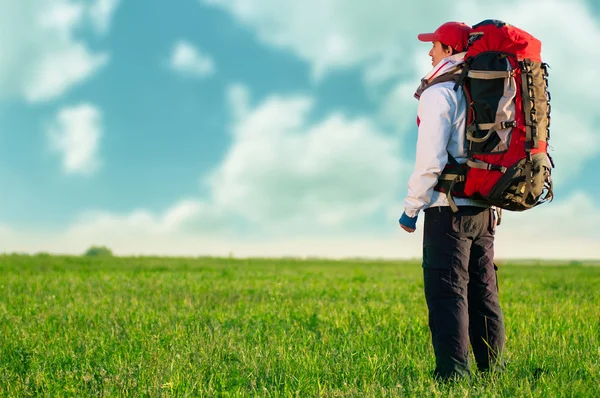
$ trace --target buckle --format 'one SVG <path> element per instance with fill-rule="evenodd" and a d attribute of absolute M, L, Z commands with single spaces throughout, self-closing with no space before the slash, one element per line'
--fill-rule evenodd
<path fill-rule="evenodd" d="M 517 127 L 517 122 L 513 120 L 514 121 L 505 121 L 500 123 L 501 129 L 512 128 Z"/>
<path fill-rule="evenodd" d="M 497 171 L 499 171 L 504 174 L 505 172 L 506 174 L 507 169 L 506 167 L 499 165 L 488 164 L 488 170 Z"/>

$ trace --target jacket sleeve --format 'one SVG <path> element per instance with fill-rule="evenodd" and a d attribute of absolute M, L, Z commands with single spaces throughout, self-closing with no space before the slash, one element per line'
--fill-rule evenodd
<path fill-rule="evenodd" d="M 415 166 L 408 183 L 408 193 L 404 203 L 405 213 L 410 217 L 415 217 L 431 201 L 433 190 L 437 183 L 438 179 L 448 160 L 447 146 L 451 136 L 452 125 L 455 117 L 456 109 L 455 100 L 447 87 L 443 87 L 441 84 L 431 87 L 424 91 L 420 98 L 417 113 L 420 121 L 418 131 Z"/>

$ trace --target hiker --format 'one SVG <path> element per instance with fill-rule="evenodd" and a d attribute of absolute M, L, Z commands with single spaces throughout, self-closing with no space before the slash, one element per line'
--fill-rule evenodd
<path fill-rule="evenodd" d="M 453 213 L 446 194 L 435 189 L 440 175 L 449 162 L 462 164 L 467 161 L 467 141 L 465 133 L 467 106 L 462 87 L 458 86 L 456 91 L 452 74 L 460 74 L 459 66 L 463 63 L 471 27 L 463 23 L 447 22 L 431 33 L 417 35 L 420 41 L 432 43 L 431 55 L 433 68 L 424 78 L 414 96 L 419 100 L 417 113 L 418 137 L 414 171 L 409 179 L 407 196 L 404 202 L 404 212 L 399 221 L 401 228 L 410 233 L 414 232 L 420 210 L 424 212 L 423 259 L 424 291 L 429 313 L 429 324 L 436 361 L 435 376 L 444 380 L 469 375 L 469 339 L 473 350 L 478 369 L 482 371 L 503 367 L 500 357 L 503 349 L 505 337 L 503 318 L 498 296 L 496 267 L 493 262 L 496 215 L 490 205 L 470 199 L 457 197 L 454 201 L 458 211 Z"/>

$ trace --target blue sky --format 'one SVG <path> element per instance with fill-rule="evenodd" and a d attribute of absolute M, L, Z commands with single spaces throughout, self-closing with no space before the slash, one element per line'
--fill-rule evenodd
<path fill-rule="evenodd" d="M 543 58 L 551 65 L 552 121 L 552 154 L 556 161 L 556 201 L 522 214 L 509 213 L 499 230 L 496 251 L 498 257 L 598 258 L 600 211 L 594 205 L 599 194 L 596 171 L 600 165 L 598 91 L 593 85 L 600 56 L 600 7 L 592 1 L 511 1 L 501 7 L 468 1 L 449 2 L 435 1 L 407 6 L 392 0 L 341 2 L 336 0 L 306 1 L 181 0 L 176 2 L 115 0 L 0 0 L 0 21 L 6 33 L 0 40 L 0 187 L 0 251 L 80 253 L 93 244 L 106 244 L 121 254 L 200 254 L 419 257 L 422 225 L 414 236 L 402 233 L 397 226 L 416 141 L 414 89 L 429 67 L 428 45 L 415 40 L 418 33 L 432 30 L 448 19 L 474 24 L 488 18 L 502 19 L 529 31 L 543 41 Z M 539 229 L 547 230 L 546 240 L 523 243 Z M 566 24 L 562 15 L 569 14 L 578 24 Z"/>

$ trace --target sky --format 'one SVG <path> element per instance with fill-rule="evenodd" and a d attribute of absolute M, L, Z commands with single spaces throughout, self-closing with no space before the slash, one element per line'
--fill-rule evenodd
<path fill-rule="evenodd" d="M 171 1 L 147 0 L 0 0 L 0 252 L 80 254 L 93 245 L 106 245 L 119 255 L 258 256 L 420 258 L 424 216 L 419 217 L 416 234 L 407 234 L 397 226 L 413 165 L 417 133 L 415 87 L 430 68 L 429 44 L 417 41 L 417 33 L 430 32 L 449 19 L 473 25 L 485 19 L 498 19 L 524 29 L 542 41 L 542 59 L 550 65 L 549 89 L 552 96 L 551 154 L 554 159 L 555 201 L 522 213 L 505 212 L 496 233 L 496 258 L 593 259 L 600 258 L 600 211 L 598 207 L 600 155 L 600 97 L 596 70 L 600 57 L 600 3 L 596 0 L 507 0 L 498 5 L 466 0 L 405 3 L 394 0 L 183 0 Z"/>

